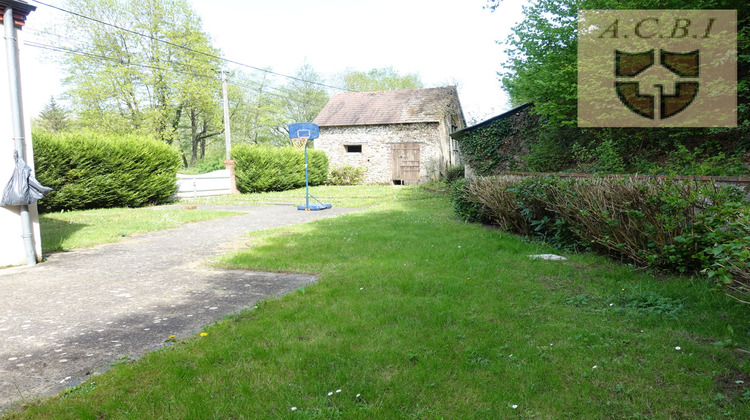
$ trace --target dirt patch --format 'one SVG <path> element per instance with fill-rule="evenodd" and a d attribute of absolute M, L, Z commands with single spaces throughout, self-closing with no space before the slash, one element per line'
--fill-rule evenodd
<path fill-rule="evenodd" d="M 750 374 L 745 373 L 738 370 L 734 370 L 730 372 L 722 375 L 715 376 L 714 381 L 719 388 L 721 393 L 727 397 L 730 401 L 738 401 L 742 399 L 746 400 L 750 399 Z"/>

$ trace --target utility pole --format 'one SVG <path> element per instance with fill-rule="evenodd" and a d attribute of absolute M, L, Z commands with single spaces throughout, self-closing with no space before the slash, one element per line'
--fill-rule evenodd
<path fill-rule="evenodd" d="M 230 121 L 229 114 L 228 93 L 226 73 L 223 69 L 221 72 L 223 96 L 224 125 L 226 157 L 225 162 L 225 166 L 228 171 L 230 176 L 231 188 L 233 193 L 239 193 L 236 183 L 235 166 L 235 162 L 231 158 L 231 140 Z"/>
<path fill-rule="evenodd" d="M 226 156 L 226 160 L 230 160 L 231 144 L 231 140 L 230 121 L 229 117 L 228 94 L 228 90 L 227 85 L 226 74 L 224 70 L 222 70 L 221 75 L 222 80 L 223 98 L 224 125 L 225 138 Z"/>

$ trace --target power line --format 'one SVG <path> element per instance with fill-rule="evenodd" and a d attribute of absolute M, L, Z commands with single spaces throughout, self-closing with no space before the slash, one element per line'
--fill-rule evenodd
<path fill-rule="evenodd" d="M 83 51 L 69 45 L 68 44 L 68 49 L 60 45 L 50 45 L 39 42 L 29 40 L 25 42 L 31 46 L 54 51 L 70 53 L 87 56 L 94 58 L 96 57 L 103 58 L 109 61 L 122 61 L 118 58 L 114 58 L 102 55 L 98 55 Z M 203 70 L 195 66 L 190 65 L 184 62 L 170 60 L 166 60 L 152 57 L 151 60 L 170 67 L 169 71 L 180 72 L 171 68 L 176 66 L 199 72 Z M 48 35 L 75 42 L 79 41 L 78 40 L 51 32 L 41 31 L 37 29 L 31 29 L 43 35 Z M 40 45 L 32 45 L 28 43 L 35 43 Z M 41 41 L 45 39 L 45 37 L 40 37 Z M 162 68 L 157 68 L 155 69 L 166 70 Z"/>
<path fill-rule="evenodd" d="M 116 65 L 144 68 L 154 70 L 168 71 L 184 75 L 213 80 L 218 80 L 218 75 L 209 75 L 183 71 L 146 64 L 142 64 L 123 61 L 122 59 L 95 54 L 63 47 L 50 45 L 26 40 L 23 45 L 31 47 L 57 52 L 82 56 L 100 61 L 104 61 Z M 228 80 L 229 83 L 235 86 L 258 91 L 262 94 L 268 95 L 283 99 L 291 99 L 292 96 L 290 92 L 285 92 L 272 86 L 263 86 L 259 85 L 253 86 L 249 85 L 233 80 Z M 273 89 L 279 93 L 270 92 L 263 89 Z M 280 93 L 287 93 L 285 95 Z"/>
<path fill-rule="evenodd" d="M 145 34 L 115 25 L 111 23 L 107 22 L 72 11 L 68 10 L 37 0 L 30 0 L 36 3 L 88 20 L 123 31 L 145 38 L 189 51 L 222 61 L 240 66 L 245 67 L 275 75 L 290 79 L 334 89 L 355 92 L 349 89 L 338 87 L 308 80 L 272 71 L 225 58 L 201 51 L 196 50 Z"/>
<path fill-rule="evenodd" d="M 173 69 L 151 65 L 127 62 L 117 58 L 109 57 L 71 49 L 59 46 L 55 46 L 29 41 L 25 41 L 24 44 L 28 46 L 57 52 L 61 52 L 103 60 L 119 65 L 145 68 L 155 70 L 169 71 L 185 75 L 217 80 L 217 75 L 208 75 L 181 71 Z"/>

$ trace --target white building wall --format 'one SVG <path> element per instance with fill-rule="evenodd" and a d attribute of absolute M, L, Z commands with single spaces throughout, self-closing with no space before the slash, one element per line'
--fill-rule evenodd
<path fill-rule="evenodd" d="M 366 167 L 365 184 L 392 184 L 392 159 L 390 145 L 394 143 L 420 143 L 420 181 L 438 178 L 440 169 L 446 166 L 446 153 L 441 130 L 441 124 L 436 123 L 421 123 L 382 125 L 354 126 L 320 127 L 320 136 L 315 141 L 315 149 L 324 151 L 328 155 L 330 168 L 348 165 L 358 167 Z M 347 145 L 362 147 L 361 153 L 349 153 L 345 150 Z"/>
<path fill-rule="evenodd" d="M 13 158 L 13 153 L 15 146 L 13 135 L 13 124 L 11 114 L 10 90 L 8 80 L 7 53 L 4 41 L 0 50 L 0 195 L 10 179 L 15 165 Z M 0 207 L 0 267 L 26 264 L 26 255 L 22 235 L 21 219 L 19 206 Z M 29 206 L 33 228 L 37 260 L 41 259 L 42 253 L 37 208 L 36 203 Z M 26 160 L 30 167 L 34 168 L 29 116 L 24 111 L 25 125 Z M 21 84 L 34 82 L 23 78 L 24 59 L 23 32 L 17 30 L 20 53 L 21 77 Z M 0 23 L 0 31 L 4 32 L 4 27 Z"/>

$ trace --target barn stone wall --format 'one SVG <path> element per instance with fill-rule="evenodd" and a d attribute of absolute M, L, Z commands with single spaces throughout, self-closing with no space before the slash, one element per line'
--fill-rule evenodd
<path fill-rule="evenodd" d="M 447 159 L 444 149 L 450 149 L 442 144 L 447 142 L 447 134 L 443 134 L 442 124 L 435 122 L 419 123 L 384 125 L 348 126 L 320 127 L 320 136 L 315 141 L 315 148 L 324 151 L 328 156 L 331 168 L 347 165 L 366 167 L 365 184 L 392 184 L 391 169 L 391 143 L 420 143 L 420 181 L 437 178 Z M 346 146 L 361 146 L 361 153 L 347 152 Z"/>

